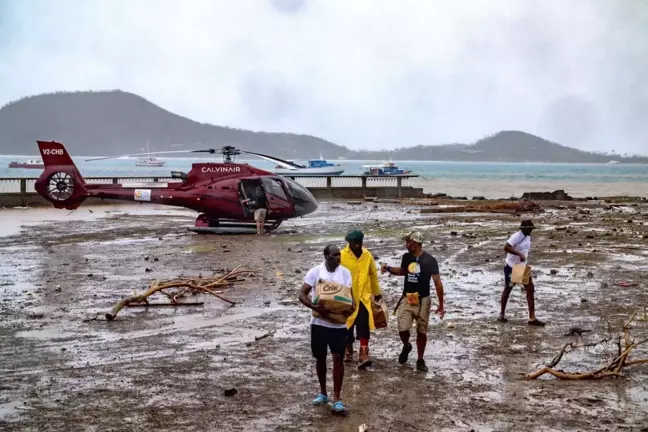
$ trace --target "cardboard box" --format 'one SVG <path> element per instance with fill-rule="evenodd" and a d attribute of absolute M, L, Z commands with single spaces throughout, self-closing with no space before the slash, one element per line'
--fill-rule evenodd
<path fill-rule="evenodd" d="M 316 294 L 312 302 L 316 305 L 324 306 L 330 313 L 329 318 L 324 318 L 314 310 L 312 315 L 317 318 L 325 319 L 328 321 L 341 324 L 346 323 L 347 319 L 343 314 L 343 312 L 353 313 L 353 303 L 351 287 L 347 287 L 343 285 L 332 282 L 324 281 L 320 280 L 315 288 Z"/>
<path fill-rule="evenodd" d="M 521 284 L 525 285 L 528 284 L 531 276 L 531 267 L 523 263 L 519 264 L 513 265 L 511 276 L 511 283 L 516 284 Z"/>

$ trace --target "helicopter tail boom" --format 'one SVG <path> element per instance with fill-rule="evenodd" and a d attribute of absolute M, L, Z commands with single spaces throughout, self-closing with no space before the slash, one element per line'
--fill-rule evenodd
<path fill-rule="evenodd" d="M 43 197 L 54 204 L 55 208 L 76 209 L 89 195 L 85 186 L 85 181 L 64 146 L 58 142 L 37 141 L 44 165 L 44 171 L 36 182 L 35 187 L 36 191 Z"/>

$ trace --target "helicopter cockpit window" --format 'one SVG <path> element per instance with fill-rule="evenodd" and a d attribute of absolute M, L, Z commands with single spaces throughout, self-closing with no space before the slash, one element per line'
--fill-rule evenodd
<path fill-rule="evenodd" d="M 305 187 L 294 181 L 288 181 L 286 182 L 294 200 L 296 204 L 306 203 L 310 203 L 313 199 L 311 194 Z"/>
<path fill-rule="evenodd" d="M 272 180 L 264 183 L 266 192 L 283 200 L 288 201 L 288 198 L 285 193 L 280 183 L 276 180 Z"/>

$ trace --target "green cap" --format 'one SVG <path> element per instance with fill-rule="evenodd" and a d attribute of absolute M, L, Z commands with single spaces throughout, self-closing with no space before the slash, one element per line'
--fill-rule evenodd
<path fill-rule="evenodd" d="M 352 230 L 354 231 L 350 231 L 345 237 L 346 242 L 356 241 L 363 241 L 364 235 L 361 231 L 357 230 Z"/>

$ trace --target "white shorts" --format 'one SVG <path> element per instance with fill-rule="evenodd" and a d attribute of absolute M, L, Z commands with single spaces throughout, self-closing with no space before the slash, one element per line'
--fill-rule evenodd
<path fill-rule="evenodd" d="M 267 213 L 267 209 L 263 208 L 262 208 L 255 210 L 254 217 L 255 221 L 260 222 L 264 221 Z"/>

